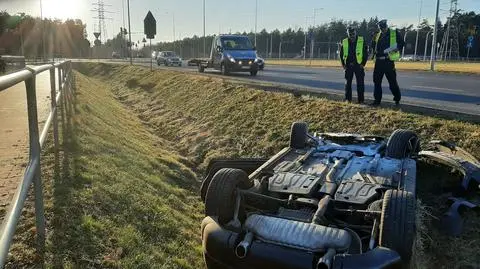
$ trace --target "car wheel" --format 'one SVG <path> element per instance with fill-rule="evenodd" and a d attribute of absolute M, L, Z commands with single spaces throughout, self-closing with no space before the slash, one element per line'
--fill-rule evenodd
<path fill-rule="evenodd" d="M 417 154 L 420 150 L 420 141 L 416 133 L 410 130 L 397 129 L 393 132 L 389 139 L 387 143 L 386 151 L 385 155 L 388 157 L 398 159 L 409 158 Z"/>
<path fill-rule="evenodd" d="M 160 66 L 161 65 L 159 61 L 157 61 L 157 65 Z"/>
<path fill-rule="evenodd" d="M 237 189 L 238 188 L 246 189 L 252 186 L 253 183 L 249 180 L 248 175 L 243 171 L 239 169 L 227 168 L 222 168 L 213 177 L 208 187 L 205 199 L 205 216 L 217 216 L 218 218 L 219 224 L 225 224 L 229 222 L 233 219 L 235 210 Z"/>
<path fill-rule="evenodd" d="M 204 73 L 205 68 L 201 65 L 198 65 L 198 70 L 200 73 Z"/>
<path fill-rule="evenodd" d="M 256 76 L 258 72 L 259 71 L 250 71 L 250 75 L 252 76 Z"/>
<path fill-rule="evenodd" d="M 304 149 L 307 143 L 308 127 L 307 123 L 303 122 L 294 122 L 291 127 L 290 140 L 290 148 L 297 149 Z"/>
<path fill-rule="evenodd" d="M 228 75 L 229 73 L 227 66 L 223 63 L 221 63 L 220 68 L 221 74 L 224 75 Z"/>
<path fill-rule="evenodd" d="M 415 222 L 415 210 L 416 204 L 414 195 L 409 192 L 397 190 L 387 190 L 383 200 L 382 211 L 380 225 L 379 242 L 380 246 L 386 247 L 395 250 L 401 257 L 404 264 L 409 264 L 412 253 L 412 249 L 415 238 L 416 229 Z"/>

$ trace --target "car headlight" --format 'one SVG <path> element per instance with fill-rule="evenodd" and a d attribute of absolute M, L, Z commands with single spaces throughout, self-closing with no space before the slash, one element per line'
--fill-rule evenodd
<path fill-rule="evenodd" d="M 169 59 L 166 60 L 170 62 L 173 60 L 169 58 Z"/>
<path fill-rule="evenodd" d="M 261 60 L 257 59 L 259 58 L 255 58 L 254 62 L 257 63 Z"/>
<path fill-rule="evenodd" d="M 229 54 L 226 54 L 226 57 L 233 63 L 235 63 L 235 59 Z"/>

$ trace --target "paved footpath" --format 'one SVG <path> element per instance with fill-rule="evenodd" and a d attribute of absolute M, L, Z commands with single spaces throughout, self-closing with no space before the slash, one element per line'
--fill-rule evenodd
<path fill-rule="evenodd" d="M 22 177 L 28 160 L 29 145 L 28 144 L 28 120 L 26 94 L 25 83 L 20 83 L 6 90 L 0 92 L 0 219 L 4 216 L 9 204 Z M 37 100 L 39 127 L 40 132 L 48 116 L 50 104 L 50 76 L 48 70 L 38 75 L 36 80 L 37 92 Z"/>

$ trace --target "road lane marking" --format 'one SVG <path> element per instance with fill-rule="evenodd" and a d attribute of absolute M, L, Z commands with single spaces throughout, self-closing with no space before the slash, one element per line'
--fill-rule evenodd
<path fill-rule="evenodd" d="M 440 87 L 426 86 L 421 86 L 415 85 L 410 87 L 414 88 L 427 89 L 443 91 L 452 92 L 467 93 L 469 93 L 464 90 L 460 89 L 444 88 Z"/>

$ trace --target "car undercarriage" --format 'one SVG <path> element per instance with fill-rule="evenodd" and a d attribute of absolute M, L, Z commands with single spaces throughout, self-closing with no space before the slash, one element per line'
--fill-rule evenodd
<path fill-rule="evenodd" d="M 449 153 L 436 151 L 420 151 L 420 140 L 414 132 L 407 130 L 395 130 L 389 138 L 338 133 L 318 133 L 310 134 L 306 123 L 297 122 L 291 126 L 290 145 L 269 159 L 222 160 L 211 163 L 202 186 L 202 198 L 205 202 L 206 216 L 202 223 L 202 237 L 205 260 L 208 268 L 394 268 L 408 265 L 412 255 L 412 248 L 415 238 L 416 196 L 417 174 L 416 159 L 422 156 L 451 165 L 467 166 L 465 174 L 469 183 L 480 179 L 477 173 L 480 166 L 472 156 L 465 152 L 462 156 L 470 158 L 469 166 L 458 157 L 455 164 L 451 163 L 453 159 Z M 438 142 L 436 146 L 449 146 L 453 145 Z M 462 202 L 458 207 L 466 205 Z"/>

